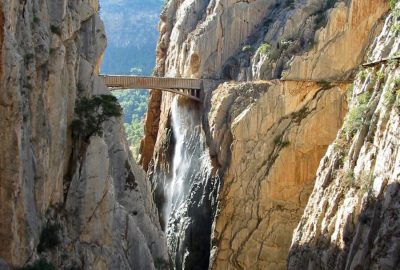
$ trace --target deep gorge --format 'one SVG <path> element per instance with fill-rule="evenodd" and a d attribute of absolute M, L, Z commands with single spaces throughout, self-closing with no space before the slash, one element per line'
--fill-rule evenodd
<path fill-rule="evenodd" d="M 138 163 L 131 153 L 116 103 L 98 73 L 107 42 L 97 1 L 1 0 L 0 5 L 1 84 L 0 107 L 0 202 L 0 269 L 331 269 L 399 269 L 398 241 L 399 223 L 400 137 L 399 10 L 398 2 L 384 0 L 290 1 L 170 0 L 165 2 L 160 17 L 154 76 L 203 79 L 202 103 L 174 94 L 153 89 L 150 93 Z M 88 136 L 88 129 L 77 129 L 77 120 L 88 126 L 104 111 L 110 115 Z M 101 102 L 95 110 L 91 104 Z"/>

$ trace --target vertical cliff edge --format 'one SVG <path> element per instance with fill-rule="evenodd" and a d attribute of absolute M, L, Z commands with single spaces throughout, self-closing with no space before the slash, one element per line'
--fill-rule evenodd
<path fill-rule="evenodd" d="M 98 1 L 61 1 L 1 0 L 0 5 L 0 82 L 0 147 L 2 151 L 0 159 L 0 257 L 10 266 L 19 267 L 29 264 L 52 264 L 61 269 L 153 269 L 163 267 L 168 264 L 165 242 L 150 193 L 150 188 L 142 169 L 133 162 L 123 134 L 122 124 L 118 118 L 112 117 L 97 122 L 96 133 L 77 125 L 80 115 L 75 108 L 83 108 L 86 113 L 92 109 L 93 115 L 85 115 L 86 119 L 97 119 L 93 105 L 100 101 L 103 107 L 99 110 L 113 116 L 111 108 L 118 109 L 108 95 L 108 90 L 98 76 L 99 64 L 106 45 L 106 38 L 102 22 L 98 14 L 99 8 Z"/>

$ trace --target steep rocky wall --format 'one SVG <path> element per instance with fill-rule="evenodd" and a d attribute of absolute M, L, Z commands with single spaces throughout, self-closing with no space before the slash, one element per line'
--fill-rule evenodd
<path fill-rule="evenodd" d="M 399 231 L 399 218 L 400 142 L 399 130 L 400 118 L 400 76 L 398 60 L 381 63 L 358 73 L 351 96 L 350 111 L 341 130 L 322 161 L 318 170 L 316 184 L 302 218 L 295 231 L 288 261 L 288 269 L 396 269 L 400 268 L 398 239 Z M 387 19 L 382 32 L 376 39 L 371 49 L 368 60 L 376 61 L 386 57 L 398 56 L 400 39 L 398 30 L 399 10 L 397 9 Z"/>
<path fill-rule="evenodd" d="M 0 4 L 0 35 L 1 57 L 0 74 L 1 78 L 0 93 L 0 195 L 0 256 L 11 266 L 21 266 L 45 257 L 59 268 L 76 267 L 80 269 L 153 269 L 168 262 L 164 239 L 150 193 L 150 188 L 142 171 L 132 160 L 123 135 L 122 125 L 119 120 L 112 118 L 103 125 L 103 136 L 93 136 L 86 142 L 78 141 L 76 136 L 72 136 L 71 122 L 74 118 L 74 107 L 84 97 L 110 93 L 97 75 L 100 60 L 106 46 L 106 38 L 103 25 L 98 15 L 98 1 L 88 1 L 48 0 L 34 1 L 2 0 Z M 51 248 L 43 248 L 51 240 L 58 239 L 58 245 Z M 50 225 L 55 225 L 56 234 L 51 234 Z"/>
<path fill-rule="evenodd" d="M 292 232 L 301 216 L 314 182 L 319 162 L 341 126 L 347 107 L 344 95 L 349 83 L 330 84 L 322 81 L 347 81 L 363 60 L 366 48 L 382 25 L 380 19 L 389 8 L 386 0 L 320 1 L 212 1 L 177 1 L 171 0 L 163 11 L 160 24 L 160 37 L 157 52 L 156 75 L 252 81 L 244 84 L 233 83 L 221 85 L 204 99 L 201 123 L 208 149 L 213 173 L 223 184 L 219 191 L 219 183 L 215 184 L 208 197 L 212 203 L 202 208 L 206 192 L 201 198 L 198 211 L 204 210 L 212 214 L 216 213 L 212 230 L 210 269 L 284 269 Z M 174 148 L 174 138 L 170 118 L 170 106 L 174 95 L 153 92 L 150 99 L 142 155 L 142 164 L 149 169 L 155 192 L 156 202 L 160 208 L 165 202 L 165 188 L 172 176 L 172 159 Z M 183 230 L 188 231 L 199 226 L 192 218 L 194 211 L 184 216 L 186 222 Z M 194 190 L 200 189 L 205 190 L 209 179 L 198 182 L 188 176 L 187 180 Z M 281 77 L 297 80 L 307 80 L 298 82 L 254 81 Z M 181 234 L 178 238 L 185 243 L 190 243 L 190 235 Z M 217 210 L 214 194 L 218 191 Z"/>
<path fill-rule="evenodd" d="M 290 244 L 291 234 L 301 216 L 314 182 L 319 161 L 341 126 L 347 108 L 345 97 L 346 83 L 336 85 L 322 82 L 254 82 L 244 84 L 233 83 L 221 85 L 206 97 L 203 105 L 202 126 L 208 148 L 213 175 L 223 183 L 220 191 L 218 181 L 207 191 L 210 178 L 199 181 L 192 177 L 186 179 L 190 186 L 188 193 L 200 189 L 204 191 L 195 210 L 216 214 L 212 230 L 210 269 L 283 269 Z M 362 61 L 366 48 L 380 25 L 379 20 L 388 9 L 387 0 L 373 1 L 283 1 L 177 1 L 171 0 L 163 11 L 159 28 L 160 36 L 157 51 L 156 75 L 175 76 L 232 80 L 246 80 L 280 78 L 307 80 L 347 80 Z M 172 159 L 174 148 L 174 138 L 170 117 L 170 106 L 174 96 L 153 91 L 151 95 L 146 123 L 145 137 L 142 144 L 142 165 L 147 168 L 152 180 L 157 206 L 162 208 L 165 203 L 165 187 L 173 176 Z M 184 232 L 197 232 L 198 225 L 193 211 L 182 216 L 183 223 L 177 223 Z M 185 244 L 172 255 L 182 257 L 190 242 L 190 234 L 181 233 L 178 240 Z M 218 210 L 213 196 L 218 191 Z M 192 259 L 191 254 L 186 252 L 185 258 Z M 161 221 L 167 219 L 161 215 Z M 188 205 L 195 203 L 189 200 Z"/>
<path fill-rule="evenodd" d="M 345 85 L 341 85 L 342 91 L 329 85 L 284 82 L 282 87 L 269 87 L 267 92 L 250 105 L 235 106 L 235 98 L 242 104 L 245 99 L 244 89 L 238 90 L 228 87 L 226 96 L 222 93 L 222 101 L 218 88 L 213 94 L 211 110 L 217 110 L 221 119 L 214 124 L 210 121 L 210 129 L 215 139 L 215 152 L 222 167 L 228 162 L 219 199 L 220 203 L 214 225 L 213 248 L 211 267 L 215 269 L 284 269 L 291 239 L 292 232 L 302 214 L 315 179 L 315 174 L 320 160 L 341 126 L 347 107 L 344 99 Z M 301 56 L 292 57 L 292 62 L 283 74 L 290 79 L 338 80 L 347 78 L 352 69 L 357 69 L 371 36 L 378 25 L 378 20 L 387 9 L 387 3 L 351 1 L 351 3 L 340 2 L 331 10 L 326 13 L 327 19 L 326 27 L 315 34 L 315 44 L 310 51 Z M 281 50 L 280 55 L 271 67 L 271 55 L 258 59 L 258 51 L 252 60 L 254 65 L 259 67 L 258 76 L 275 76 L 279 63 L 291 50 Z M 284 40 L 287 31 L 297 27 L 291 23 L 298 20 L 297 13 L 306 10 L 303 5 L 288 21 L 280 36 Z M 337 55 L 346 55 L 352 54 L 344 60 L 338 59 Z M 234 112 L 226 113 L 224 108 L 228 108 Z M 363 25 L 363 30 L 358 29 L 359 24 Z M 230 124 L 224 124 L 227 118 Z M 231 95 L 231 91 L 239 93 Z M 272 37 L 267 34 L 267 40 Z M 309 27 L 306 21 L 305 28 Z M 368 16 L 363 12 L 369 12 Z"/>
<path fill-rule="evenodd" d="M 283 84 L 247 83 L 236 85 L 222 85 L 213 92 L 211 112 L 209 116 L 210 129 L 215 143 L 214 147 L 220 164 L 227 164 L 219 197 L 218 212 L 214 221 L 213 240 L 212 269 L 284 269 L 292 230 L 297 224 L 312 188 L 316 169 L 327 147 L 333 140 L 342 123 L 346 110 L 345 90 L 338 87 L 326 88 L 316 84 Z"/>

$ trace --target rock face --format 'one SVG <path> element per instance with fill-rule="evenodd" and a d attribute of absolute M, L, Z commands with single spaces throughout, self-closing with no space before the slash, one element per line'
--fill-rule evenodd
<path fill-rule="evenodd" d="M 399 150 L 400 140 L 399 134 L 400 116 L 399 75 L 398 61 L 389 61 L 364 70 L 358 73 L 351 96 L 350 111 L 346 118 L 345 123 L 322 161 L 318 170 L 316 183 L 308 204 L 294 234 L 288 262 L 288 269 L 396 269 L 400 268 L 398 248 L 399 222 L 400 154 Z M 376 39 L 369 54 L 368 60 L 373 61 L 398 55 L 400 40 L 398 36 L 398 10 L 387 18 L 382 32 Z"/>
<path fill-rule="evenodd" d="M 347 108 L 345 96 L 349 78 L 363 60 L 366 48 L 381 26 L 380 19 L 389 8 L 386 0 L 321 1 L 226 1 L 222 0 L 204 1 L 192 0 L 178 1 L 170 0 L 161 16 L 159 41 L 157 51 L 156 75 L 214 79 L 223 80 L 248 81 L 243 83 L 233 82 L 221 84 L 217 87 L 207 86 L 205 90 L 215 90 L 206 93 L 199 122 L 202 132 L 197 131 L 198 140 L 191 139 L 186 146 L 191 149 L 199 141 L 207 143 L 201 155 L 208 155 L 208 165 L 216 182 L 210 186 L 210 175 L 200 180 L 190 174 L 184 179 L 189 187 L 181 195 L 189 200 L 172 206 L 176 209 L 185 209 L 197 204 L 196 211 L 186 211 L 177 219 L 159 215 L 168 232 L 170 252 L 178 269 L 191 269 L 195 264 L 181 264 L 181 257 L 191 262 L 193 254 L 201 248 L 188 249 L 199 225 L 194 216 L 197 210 L 213 214 L 210 240 L 209 269 L 284 269 L 293 231 L 301 216 L 313 186 L 318 165 L 328 146 L 334 139 L 342 124 Z M 151 94 L 142 149 L 142 164 L 148 171 L 153 184 L 157 206 L 162 210 L 168 202 L 166 189 L 174 178 L 174 152 L 176 148 L 171 107 L 173 95 L 155 92 Z M 189 195 L 200 189 L 205 192 L 197 198 Z M 284 82 L 264 80 L 282 78 L 289 79 Z M 172 237 L 170 228 L 181 228 L 182 234 L 177 229 Z M 208 221 L 203 224 L 204 228 L 210 226 Z M 211 203 L 203 204 L 206 197 Z M 189 105 L 181 102 L 181 108 Z M 197 171 L 196 165 L 191 172 Z"/>
<path fill-rule="evenodd" d="M 285 84 L 268 85 L 247 83 L 238 85 L 223 85 L 214 91 L 212 103 L 218 105 L 212 107 L 209 119 L 210 127 L 214 140 L 214 147 L 221 165 L 227 164 L 220 194 L 218 212 L 214 222 L 213 240 L 215 244 L 212 256 L 212 269 L 283 269 L 291 239 L 291 233 L 299 220 L 312 188 L 316 169 L 328 145 L 332 142 L 346 112 L 346 103 L 343 90 L 337 87 L 327 89 L 317 85 L 308 85 L 302 89 L 299 85 Z M 230 145 L 230 150 L 225 148 Z"/>
<path fill-rule="evenodd" d="M 168 261 L 163 235 L 145 176 L 141 169 L 133 163 L 125 141 L 120 121 L 112 118 L 103 125 L 103 136 L 94 136 L 84 143 L 79 143 L 72 134 L 71 123 L 74 118 L 74 106 L 84 97 L 109 93 L 97 75 L 100 59 L 107 44 L 103 26 L 98 14 L 98 1 L 25 1 L 3 0 L 0 4 L 0 44 L 1 48 L 0 87 L 0 175 L 0 255 L 8 265 L 18 267 L 44 257 L 59 268 L 100 269 L 154 269 Z"/>

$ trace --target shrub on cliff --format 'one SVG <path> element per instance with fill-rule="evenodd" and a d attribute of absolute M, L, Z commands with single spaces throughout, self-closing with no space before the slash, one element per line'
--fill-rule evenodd
<path fill-rule="evenodd" d="M 271 47 L 270 44 L 266 43 L 263 43 L 259 48 L 259 52 L 263 55 L 268 54 L 268 51 L 269 53 Z"/>
<path fill-rule="evenodd" d="M 37 249 L 38 252 L 40 253 L 44 251 L 53 249 L 61 243 L 59 234 L 61 227 L 59 224 L 55 224 L 47 223 L 45 227 L 43 229 L 40 235 L 39 243 Z"/>
<path fill-rule="evenodd" d="M 349 111 L 344 127 L 346 135 L 350 138 L 354 136 L 359 129 L 364 125 L 367 124 L 366 119 L 366 113 L 368 109 L 368 103 L 371 97 L 371 93 L 367 91 L 366 91 L 359 96 L 357 105 L 355 106 Z"/>
<path fill-rule="evenodd" d="M 112 117 L 120 117 L 122 114 L 122 108 L 118 103 L 117 98 L 111 95 L 100 95 L 89 98 L 84 97 L 79 100 L 76 105 L 75 109 L 75 113 L 77 117 L 72 123 L 72 131 L 75 136 L 82 136 L 84 140 L 88 140 L 92 135 L 102 136 L 103 133 L 102 124 L 106 121 Z"/>

